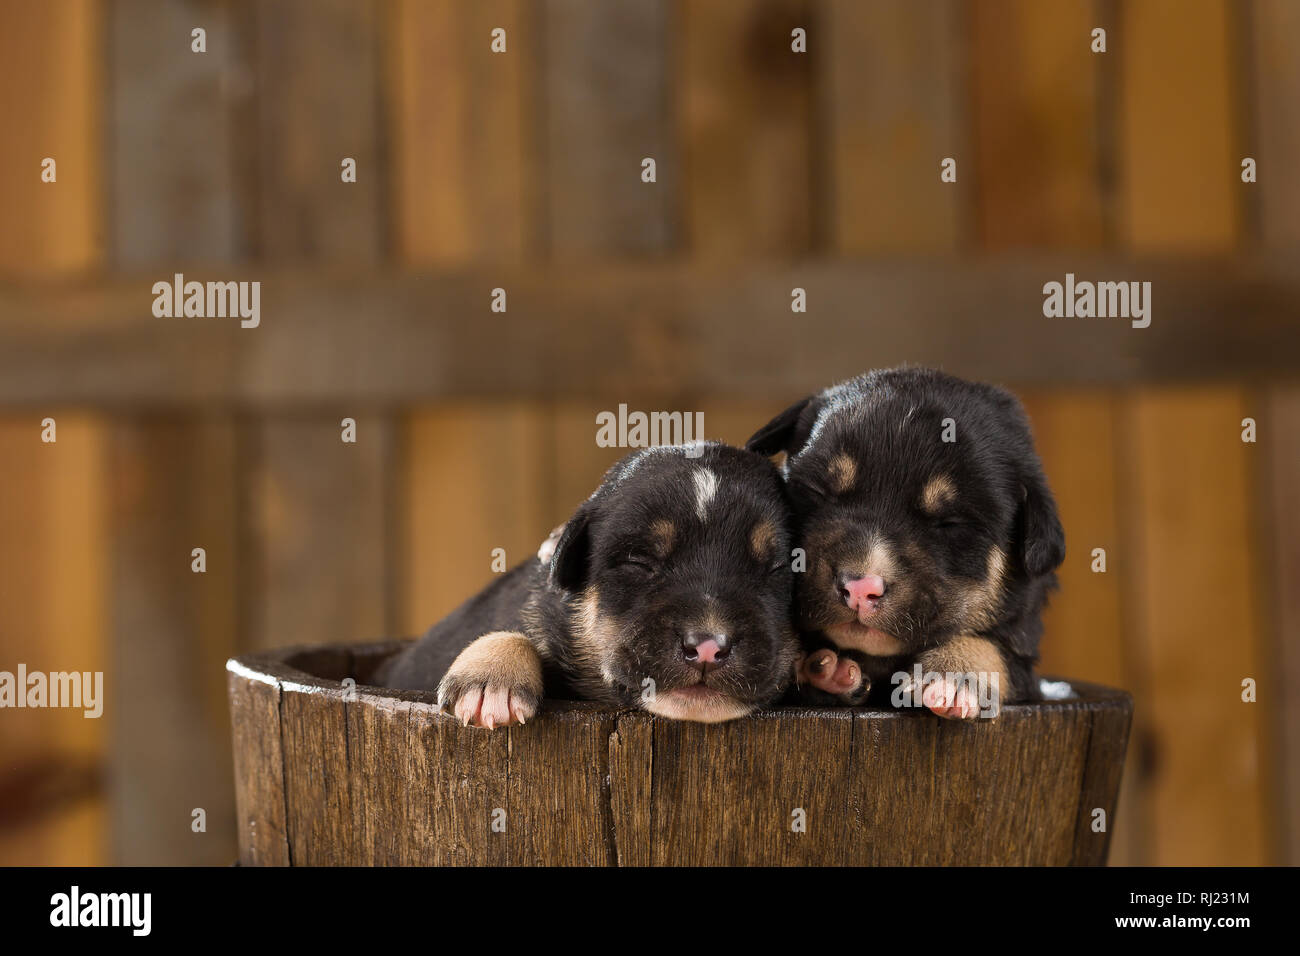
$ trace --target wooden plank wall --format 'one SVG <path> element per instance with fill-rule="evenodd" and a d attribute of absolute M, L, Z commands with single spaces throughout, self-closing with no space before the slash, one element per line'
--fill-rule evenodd
<path fill-rule="evenodd" d="M 1271 707 L 1241 703 L 1241 678 L 1251 676 L 1268 685 L 1267 638 L 1257 583 L 1264 571 L 1255 497 L 1256 446 L 1241 443 L 1240 422 L 1258 403 L 1246 387 L 1174 391 L 1146 386 L 1126 394 L 1041 392 L 1026 396 L 1047 471 L 1056 489 L 1071 546 L 1058 595 L 1048 615 L 1044 668 L 1134 689 L 1138 719 L 1112 856 L 1114 862 L 1276 862 Z M 979 181 L 980 238 L 988 247 L 1030 245 L 1092 246 L 1116 229 L 1115 240 L 1144 251 L 1203 251 L 1237 244 L 1245 205 L 1235 156 L 1246 106 L 1234 84 L 1236 39 L 1222 4 L 1207 4 L 1190 18 L 1153 4 L 1121 7 L 1119 35 L 1111 29 L 1112 50 L 1122 58 L 1122 71 L 1077 86 L 1079 76 L 1114 70 L 1115 60 L 1081 58 L 1074 38 L 1040 26 L 1033 34 L 1036 52 L 1064 44 L 1035 71 L 1035 54 L 994 58 L 1026 64 L 1014 84 L 1000 68 L 984 82 L 976 70 L 977 140 L 990 174 Z M 977 9 L 995 18 L 994 36 L 1012 43 L 1029 10 L 992 2 Z M 1021 123 L 1032 125 L 1041 156 L 996 156 L 996 146 Z M 1197 579 L 1215 581 L 1215 615 L 1194 604 Z M 1118 129 L 1109 132 L 1096 118 L 1112 92 L 1118 100 Z M 1106 548 L 1107 573 L 1092 572 L 1092 547 Z M 1065 172 L 1040 185 L 1035 179 L 1045 162 Z M 1104 170 L 1120 172 L 1113 201 Z M 1172 182 L 1160 172 L 1174 163 L 1180 171 Z M 1020 186 L 1009 190 L 999 180 L 1009 172 Z M 1081 26 L 1093 11 L 1071 10 Z M 1067 74 L 1050 66 L 1078 60 Z M 1206 774 L 1207 760 L 1221 772 Z"/>
<path fill-rule="evenodd" d="M 0 638 L 5 670 L 13 672 L 21 662 L 31 671 L 104 672 L 106 682 L 111 674 L 107 653 L 108 571 L 106 560 L 105 429 L 99 416 L 63 407 L 0 415 L 0 549 Z M 113 711 L 106 705 L 100 719 L 87 719 L 80 710 L 6 710 L 0 742 L 0 861 L 23 865 L 89 865 L 107 862 L 104 782 L 109 763 L 107 723 Z M 57 420 L 57 443 L 41 444 L 41 419 L 46 414 Z"/>
<path fill-rule="evenodd" d="M 1147 857 L 1157 863 L 1263 863 L 1276 861 L 1266 715 L 1258 705 L 1242 703 L 1242 679 L 1256 678 L 1262 694 L 1277 694 L 1264 668 L 1266 641 L 1255 588 L 1262 567 L 1254 531 L 1256 446 L 1241 441 L 1241 419 L 1260 415 L 1244 387 L 1169 392 L 1144 389 L 1127 401 L 1121 440 L 1126 456 L 1126 524 L 1135 571 L 1131 580 L 1133 643 L 1140 656 L 1135 676 L 1138 733 L 1151 741 L 1153 759 L 1145 823 Z M 1121 242 L 1135 249 L 1204 251 L 1234 246 L 1241 238 L 1244 202 L 1239 163 L 1246 105 L 1238 85 L 1237 21 L 1224 0 L 1197 0 L 1189 4 L 1153 3 L 1123 6 L 1121 178 Z M 1212 608 L 1197 607 L 1197 581 L 1213 581 Z"/>
<path fill-rule="evenodd" d="M 338 407 L 307 410 L 281 409 L 249 416 L 241 426 L 241 475 L 246 483 L 241 518 L 245 546 L 243 643 L 261 648 L 294 640 L 342 641 L 354 633 L 387 634 L 392 626 L 393 603 L 387 586 L 392 564 L 393 460 L 398 426 L 387 408 Z M 257 144 L 258 261 L 308 262 L 322 269 L 354 271 L 385 259 L 389 173 L 381 128 L 383 92 L 379 63 L 383 49 L 383 12 L 377 0 L 330 0 L 326 2 L 252 4 L 250 30 L 256 50 L 256 115 L 247 118 Z M 356 183 L 342 182 L 342 159 L 356 159 Z M 344 442 L 344 418 L 355 423 L 355 441 Z"/>
<path fill-rule="evenodd" d="M 534 193 L 541 119 L 530 114 L 530 91 L 542 40 L 526 4 L 511 1 L 466 5 L 440 0 L 434 3 L 395 3 L 386 37 L 390 61 L 386 92 L 393 105 L 392 166 L 399 189 L 412 198 L 395 212 L 397 261 L 411 267 L 518 261 L 541 250 L 543 212 Z M 549 529 L 545 452 L 546 410 L 525 399 L 410 409 L 399 426 L 400 458 L 396 493 L 401 522 L 396 543 L 398 631 L 418 634 L 491 579 L 493 548 L 503 548 L 509 567 L 533 553 Z M 485 280 L 479 317 L 464 316 L 465 321 L 490 322 L 493 283 Z M 505 29 L 505 52 L 493 53 L 491 31 Z M 526 309 L 528 305 L 505 288 L 507 308 Z"/>
<path fill-rule="evenodd" d="M 200 420 L 184 415 L 137 414 L 119 419 L 109 432 L 112 612 L 113 710 L 110 788 L 112 856 L 115 862 L 146 865 L 227 862 L 233 798 L 220 762 L 229 753 L 229 736 L 220 708 L 222 688 L 212 680 L 211 664 L 237 648 L 239 556 L 237 552 L 238 430 L 231 414 L 219 412 Z M 116 0 L 106 7 L 111 95 L 104 138 L 113 174 L 107 185 L 109 262 L 115 270 L 149 276 L 148 283 L 170 276 L 177 261 L 225 270 L 251 254 L 256 231 L 252 173 L 235 165 L 236 145 L 248 136 L 247 109 L 253 81 L 252 53 L 240 7 L 234 3 L 157 5 L 137 0 Z M 200 807 L 208 814 L 208 833 L 190 831 L 191 812 Z M 208 54 L 192 54 L 190 31 L 204 27 Z M 194 548 L 206 550 L 206 572 L 192 571 Z"/>
<path fill-rule="evenodd" d="M 98 413 L 63 407 L 33 407 L 0 411 L 0 668 L 13 672 L 21 662 L 32 671 L 107 671 L 106 426 Z M 5 3 L 0 41 L 0 107 L 10 148 L 0 150 L 0 208 L 5 209 L 5 228 L 0 231 L 0 276 L 80 277 L 102 265 L 102 157 L 95 124 L 101 108 L 99 89 L 101 12 L 94 0 L 63 0 L 40 5 Z M 104 780 L 110 760 L 107 717 L 88 719 L 76 710 L 6 710 L 0 726 L 0 859 L 7 864 L 93 865 L 107 862 Z M 57 181 L 41 182 L 41 163 L 46 156 L 56 160 Z M 42 419 L 55 419 L 57 443 L 42 444 Z"/>
<path fill-rule="evenodd" d="M 716 3 L 681 6 L 679 71 L 675 88 L 677 121 L 683 139 L 681 168 L 684 233 L 679 246 L 699 262 L 799 256 L 810 251 L 815 207 L 813 149 L 814 64 L 826 54 L 817 52 L 820 36 L 808 55 L 791 51 L 791 32 L 796 28 L 815 31 L 812 4 L 804 0 L 755 3 L 750 0 L 726 0 Z"/>
<path fill-rule="evenodd" d="M 970 227 L 968 207 L 973 170 L 969 157 L 968 117 L 966 113 L 967 52 L 961 3 L 951 0 L 919 4 L 898 0 L 869 4 L 849 0 L 824 0 L 818 7 L 824 26 L 809 54 L 819 58 L 822 145 L 818 152 L 819 176 L 824 178 L 823 194 L 826 252 L 843 255 L 951 251 L 961 244 Z M 939 183 L 940 161 L 947 156 L 958 160 L 957 183 Z"/>
<path fill-rule="evenodd" d="M 1093 54 L 1085 40 L 1098 21 L 1095 0 L 1062 0 L 1049 4 L 1025 0 L 981 0 L 972 7 L 970 26 L 974 46 L 981 54 L 971 62 L 975 174 L 978 180 L 976 203 L 977 241 L 986 250 L 1065 247 L 1094 249 L 1102 240 L 1103 208 L 1100 177 L 1102 134 L 1099 74 L 1109 62 Z"/>
<path fill-rule="evenodd" d="M 470 5 L 449 0 L 395 0 L 386 7 L 384 75 L 392 192 L 390 236 L 398 261 L 411 266 L 442 266 L 473 262 L 518 261 L 535 243 L 538 232 L 534 166 L 524 160 L 534 155 L 535 121 L 523 105 L 531 84 L 537 40 L 528 30 L 530 5 L 524 0 L 484 0 Z M 489 33 L 498 27 L 506 31 L 506 53 L 492 53 Z"/>
<path fill-rule="evenodd" d="M 1268 717 L 1278 729 L 1275 749 L 1279 759 L 1276 794 L 1281 812 L 1281 848 L 1278 862 L 1300 865 L 1300 586 L 1300 512 L 1295 505 L 1300 493 L 1300 390 L 1293 386 L 1276 386 L 1256 395 L 1266 431 L 1261 443 L 1263 481 L 1255 517 L 1263 539 L 1269 542 L 1262 564 L 1271 569 L 1265 614 L 1270 620 L 1273 639 L 1268 649 L 1277 657 L 1276 699 L 1269 701 Z M 1264 248 L 1295 250 L 1300 246 L 1300 185 L 1292 172 L 1300 165 L 1300 58 L 1294 54 L 1300 46 L 1300 6 L 1283 0 L 1253 0 L 1250 39 L 1254 68 L 1249 77 L 1249 91 L 1254 103 L 1254 123 L 1243 152 L 1255 156 L 1263 173 L 1252 191 L 1253 240 Z"/>
<path fill-rule="evenodd" d="M 1273 722 L 1278 765 L 1276 795 L 1281 812 L 1281 842 L 1277 861 L 1293 865 L 1300 861 L 1300 694 L 1294 687 L 1300 672 L 1300 586 L 1300 510 L 1294 505 L 1300 498 L 1300 480 L 1295 463 L 1300 459 L 1300 387 L 1273 388 L 1263 398 L 1267 410 L 1261 419 L 1269 433 L 1263 462 L 1264 480 L 1258 489 L 1259 496 L 1255 517 L 1262 536 L 1270 545 L 1262 558 L 1272 572 L 1267 578 L 1264 613 L 1272 622 L 1272 640 L 1268 651 L 1276 657 L 1268 661 L 1272 696 L 1262 702 L 1266 709 L 1264 719 Z"/>
<path fill-rule="evenodd" d="M 544 120 L 538 134 L 546 176 L 541 205 L 544 251 L 550 259 L 599 259 L 662 253 L 675 245 L 677 226 L 674 213 L 682 185 L 681 162 L 674 124 L 670 82 L 676 54 L 670 34 L 672 6 L 665 4 L 592 4 L 579 0 L 543 0 L 535 6 L 541 20 L 535 26 L 540 63 L 539 96 L 530 99 L 529 106 L 540 105 Z M 654 158 L 657 170 L 655 183 L 642 182 L 642 161 Z"/>
<path fill-rule="evenodd" d="M 0 102 L 15 149 L 0 151 L 0 207 L 16 212 L 0 239 L 0 274 L 59 278 L 105 269 L 155 281 L 181 262 L 225 278 L 256 278 L 261 263 L 357 272 L 385 264 L 408 270 L 482 269 L 483 313 L 453 320 L 489 323 L 493 265 L 539 262 L 560 270 L 677 257 L 706 268 L 919 254 L 1007 255 L 1043 248 L 1173 254 L 1294 248 L 1300 241 L 1300 121 L 1299 17 L 1288 0 L 1255 0 L 1239 10 L 1225 0 L 1063 0 L 1048 11 L 1035 1 L 759 0 L 602 6 L 570 0 L 336 0 L 282 4 L 60 0 L 44 5 L 5 3 Z M 113 662 L 122 708 L 111 724 L 44 722 L 0 741 L 0 766 L 24 765 L 90 796 L 18 833 L 0 829 L 0 859 L 130 863 L 229 862 L 234 847 L 222 659 L 238 649 L 419 632 L 490 579 L 493 547 L 515 564 L 582 500 L 621 451 L 595 446 L 595 412 L 618 407 L 704 411 L 706 436 L 739 442 L 797 395 L 616 394 L 543 402 L 502 381 L 483 381 L 481 394 L 439 406 L 148 410 L 113 415 L 59 408 L 60 444 L 32 447 L 44 409 L 4 410 L 0 430 L 4 500 L 0 502 L 0 616 L 5 654 Z M 1138 709 L 1111 860 L 1135 863 L 1300 863 L 1300 678 L 1294 511 L 1300 426 L 1295 389 L 1241 383 L 1211 387 L 1041 390 L 1024 395 L 1071 542 L 1044 649 L 1044 668 L 1133 689 Z M 1109 29 L 1109 53 L 1092 55 L 1086 37 L 1094 24 Z M 672 342 L 647 342 L 647 361 L 678 361 Z M 59 184 L 39 183 L 39 158 L 59 157 Z M 1240 156 L 1259 159 L 1260 183 L 1240 183 Z M 23 762 L 39 751 L 67 755 L 53 770 Z M 1260 704 L 1241 703 L 1240 679 L 1258 678 Z M 871 303 L 864 305 L 861 352 L 870 368 Z M 189 53 L 192 26 L 208 29 L 208 54 Z M 189 833 L 189 810 L 209 810 L 207 835 Z M 1244 416 L 1260 421 L 1260 443 L 1240 442 Z M 958 182 L 940 183 L 939 159 L 958 159 Z M 206 575 L 188 570 L 195 546 L 209 549 Z M 342 157 L 358 160 L 358 183 L 339 181 Z M 808 54 L 790 51 L 792 28 L 808 29 Z M 1093 574 L 1091 548 L 1106 548 L 1108 572 Z M 657 159 L 657 183 L 640 181 L 644 156 Z M 357 443 L 340 441 L 342 418 L 357 420 Z M 494 27 L 507 30 L 507 52 L 489 49 Z M 507 289 L 509 309 L 528 311 L 528 299 Z M 106 803 L 93 783 L 108 766 Z"/>
<path fill-rule="evenodd" d="M 238 650 L 299 640 L 342 640 L 355 633 L 385 634 L 393 623 L 389 590 L 394 424 L 382 409 L 340 408 L 189 417 L 132 416 L 114 429 L 115 629 L 122 706 L 115 746 L 113 785 L 115 858 L 126 863 L 228 862 L 233 838 L 224 683 L 213 678 L 225 658 Z M 112 164 L 110 245 L 115 266 L 136 273 L 169 275 L 179 255 L 228 279 L 256 279 L 253 262 L 309 262 L 344 268 L 366 266 L 384 257 L 386 177 L 378 125 L 380 12 L 376 3 L 172 5 L 159 17 L 153 5 L 123 0 L 112 5 Z M 187 827 L 192 807 L 209 811 L 207 839 L 179 839 L 158 822 L 178 819 Z M 194 56 L 187 36 L 195 24 L 207 28 L 208 55 Z M 207 547 L 210 568 L 201 576 L 189 571 L 191 547 Z M 181 150 L 163 149 L 176 129 L 194 127 L 194 135 Z M 341 182 L 342 158 L 357 160 L 357 183 Z M 356 443 L 342 442 L 343 418 L 356 420 Z M 139 510 L 141 482 L 156 505 Z M 199 183 L 197 215 L 189 209 L 192 183 Z M 198 634 L 192 646 L 176 642 L 177 633 Z M 180 604 L 150 595 L 187 595 Z M 142 460 L 154 466 L 140 475 L 133 468 Z"/>
<path fill-rule="evenodd" d="M 975 201 L 976 242 L 989 251 L 1032 248 L 1095 249 L 1105 241 L 1108 199 L 1102 174 L 1109 144 L 1101 118 L 1113 105 L 1105 100 L 1108 61 L 1093 54 L 1084 39 L 1098 23 L 1099 6 L 1090 0 L 1046 6 L 1020 0 L 983 0 L 972 8 L 972 33 L 981 56 L 972 63 L 972 102 L 977 184 Z M 1043 670 L 1116 686 L 1128 686 L 1120 592 L 1124 568 L 1092 573 L 1092 549 L 1104 548 L 1110 562 L 1118 559 L 1115 418 L 1119 409 L 1113 396 L 1088 390 L 1040 390 L 1022 395 L 1036 433 L 1041 458 L 1057 497 L 1070 548 L 1060 574 L 1061 588 L 1048 608 Z M 1134 849 L 1139 767 L 1133 747 L 1111 843 L 1111 861 L 1122 866 L 1139 858 Z"/>

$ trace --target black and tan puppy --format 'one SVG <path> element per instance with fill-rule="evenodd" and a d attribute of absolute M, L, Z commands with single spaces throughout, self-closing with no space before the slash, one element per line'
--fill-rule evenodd
<path fill-rule="evenodd" d="M 993 716 L 1001 703 L 1038 697 L 1033 668 L 1042 627 L 1040 615 L 1064 555 L 1064 534 L 1021 406 L 1014 396 L 1000 388 L 968 382 L 933 370 L 903 368 L 869 373 L 798 402 L 754 435 L 746 446 L 765 454 L 786 453 L 785 471 L 807 569 L 796 577 L 796 615 L 808 653 L 800 664 L 800 685 L 818 687 L 843 703 L 920 704 L 945 717 Z"/>
<path fill-rule="evenodd" d="M 789 514 L 782 477 L 770 461 L 755 453 L 714 443 L 692 446 L 656 447 L 633 453 L 611 468 L 600 486 L 533 559 L 513 569 L 432 628 L 422 640 L 393 659 L 379 678 L 388 687 L 438 690 L 439 703 L 467 724 L 492 728 L 528 720 L 544 696 L 580 698 L 618 706 L 636 706 L 665 717 L 710 722 L 733 719 L 778 699 L 792 680 L 799 644 L 792 624 Z"/>

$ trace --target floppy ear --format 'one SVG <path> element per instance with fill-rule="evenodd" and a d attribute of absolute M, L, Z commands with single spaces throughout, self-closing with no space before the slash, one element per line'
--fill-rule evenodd
<path fill-rule="evenodd" d="M 1024 567 L 1029 576 L 1036 577 L 1054 570 L 1063 562 L 1065 554 L 1065 537 L 1058 513 L 1056 503 L 1040 467 L 1036 465 L 1023 484 L 1024 494 L 1021 505 L 1020 525 L 1021 531 L 1021 554 Z"/>
<path fill-rule="evenodd" d="M 585 503 L 565 525 L 553 552 L 550 568 L 550 583 L 565 590 L 578 591 L 583 589 L 587 581 L 590 545 L 589 525 L 590 509 Z"/>
<path fill-rule="evenodd" d="M 806 442 L 811 428 L 811 422 L 806 420 L 805 412 L 814 407 L 815 396 L 808 396 L 785 410 L 756 432 L 745 444 L 746 449 L 770 456 L 782 451 L 792 455 L 801 449 Z"/>

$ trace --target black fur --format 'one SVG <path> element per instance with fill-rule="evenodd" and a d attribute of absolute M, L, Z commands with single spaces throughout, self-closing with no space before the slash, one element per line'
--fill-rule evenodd
<path fill-rule="evenodd" d="M 777 469 L 759 454 L 714 443 L 703 443 L 691 458 L 681 446 L 646 449 L 629 455 L 610 469 L 599 488 L 565 524 L 551 556 L 533 558 L 507 573 L 435 626 L 415 645 L 393 658 L 380 673 L 385 686 L 433 690 L 462 649 L 482 634 L 499 630 L 523 632 L 541 655 L 546 696 L 589 699 L 617 706 L 643 706 L 647 678 L 658 695 L 701 683 L 750 708 L 776 701 L 790 682 L 798 643 L 792 626 L 789 513 L 784 483 Z M 730 655 L 704 675 L 683 657 L 682 639 L 686 631 L 703 627 L 725 629 L 732 643 Z M 716 478 L 716 492 L 700 520 L 696 477 L 705 470 Z M 771 547 L 757 556 L 750 541 L 757 525 L 771 525 Z M 674 528 L 672 545 L 666 552 L 655 532 L 666 521 Z"/>
<path fill-rule="evenodd" d="M 872 681 L 871 701 L 887 703 L 893 674 L 910 668 L 916 656 L 961 634 L 984 637 L 999 647 L 1014 685 L 1004 690 L 1007 702 L 1039 696 L 1033 670 L 1042 629 L 1041 614 L 1064 556 L 1064 534 L 1020 402 L 1007 391 L 926 369 L 901 368 L 868 373 L 796 403 L 755 434 L 746 446 L 767 455 L 786 452 L 785 471 L 801 543 L 807 551 L 807 572 L 796 575 L 796 616 L 808 648 L 840 645 L 827 637 L 827 629 L 856 627 L 856 614 L 848 609 L 835 582 L 836 568 L 861 562 L 874 543 L 891 556 L 893 575 L 869 625 L 896 638 L 903 650 L 894 656 L 849 652 Z M 951 503 L 932 515 L 921 507 L 922 490 L 936 475 L 948 478 L 957 491 Z M 832 460 L 844 455 L 853 465 L 853 485 L 837 494 Z M 1006 556 L 1000 582 L 989 579 L 995 547 Z M 952 419 L 957 441 L 943 442 L 944 419 Z"/>

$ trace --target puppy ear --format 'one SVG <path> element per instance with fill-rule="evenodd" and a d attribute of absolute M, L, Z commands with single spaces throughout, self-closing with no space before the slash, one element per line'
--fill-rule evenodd
<path fill-rule="evenodd" d="M 811 428 L 811 420 L 804 413 L 816 407 L 815 402 L 817 396 L 809 396 L 779 414 L 749 438 L 745 445 L 746 449 L 770 456 L 782 451 L 792 455 L 799 451 L 806 442 Z"/>
<path fill-rule="evenodd" d="M 585 587 L 588 575 L 590 544 L 590 514 L 588 506 L 584 505 L 565 525 L 555 545 L 551 559 L 549 580 L 552 585 L 568 591 L 579 591 Z"/>
<path fill-rule="evenodd" d="M 1020 520 L 1022 561 L 1027 574 L 1032 577 L 1040 576 L 1056 569 L 1063 562 L 1065 554 L 1065 537 L 1058 513 L 1056 503 L 1040 467 L 1036 466 L 1024 481 Z"/>

